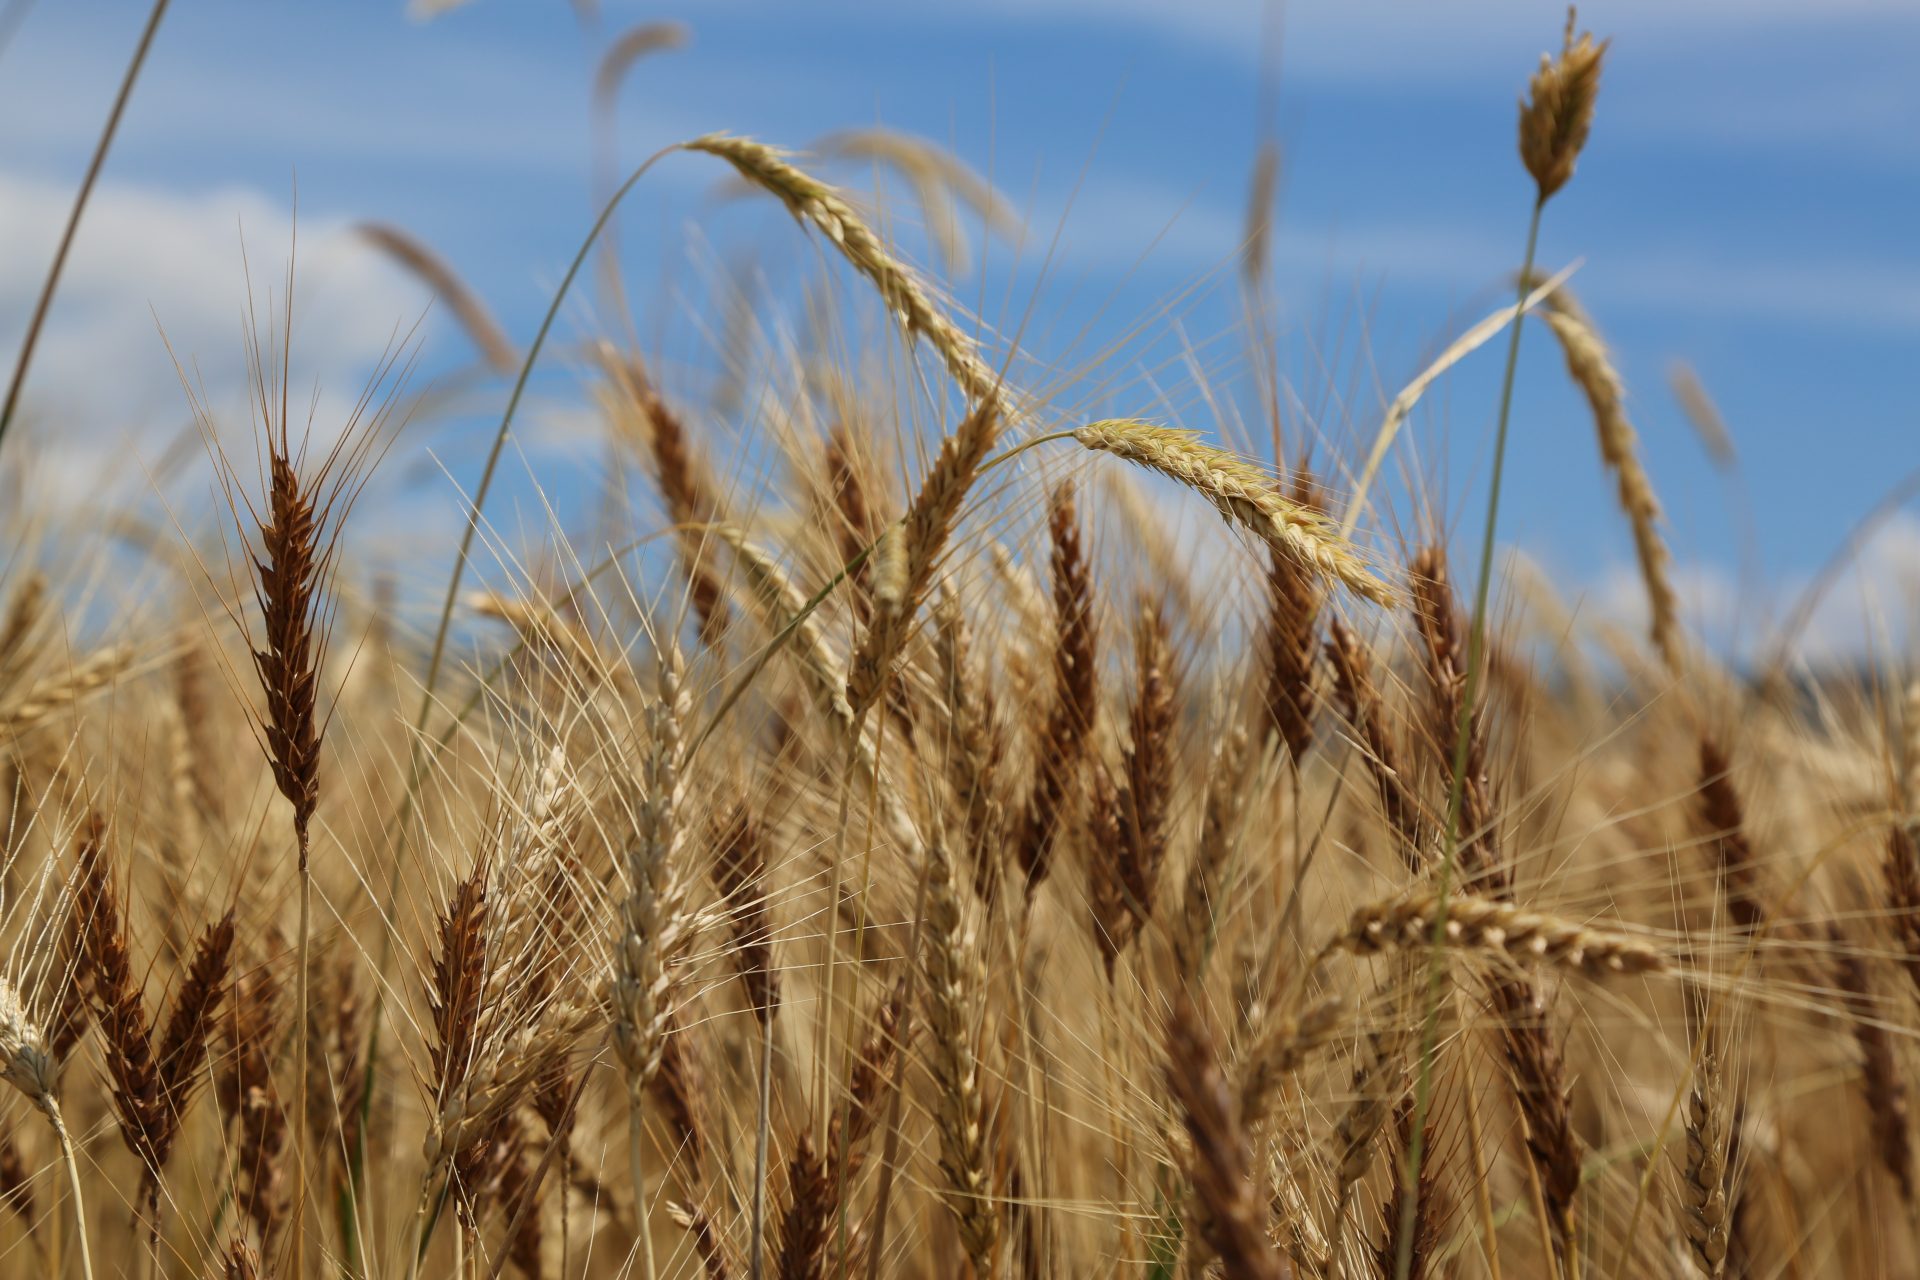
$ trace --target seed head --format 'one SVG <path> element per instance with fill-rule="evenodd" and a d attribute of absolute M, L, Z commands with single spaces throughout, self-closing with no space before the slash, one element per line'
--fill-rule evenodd
<path fill-rule="evenodd" d="M 1570 7 L 1563 49 L 1557 60 L 1543 54 L 1540 67 L 1529 83 L 1530 98 L 1520 104 L 1519 149 L 1523 163 L 1538 185 L 1538 200 L 1543 204 L 1573 177 L 1576 161 L 1587 140 L 1599 84 L 1601 66 L 1609 41 L 1595 42 L 1589 32 L 1574 40 L 1574 11 Z"/>

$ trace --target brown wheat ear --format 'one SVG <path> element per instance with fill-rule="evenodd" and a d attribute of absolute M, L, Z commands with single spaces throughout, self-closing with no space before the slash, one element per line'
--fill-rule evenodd
<path fill-rule="evenodd" d="M 882 1117 L 881 1102 L 894 1076 L 895 1065 L 906 1048 L 902 1041 L 902 1016 L 905 1010 L 906 984 L 902 981 L 876 1006 L 846 1086 L 845 1097 L 834 1112 L 824 1153 L 815 1147 L 809 1125 L 800 1126 L 787 1167 L 785 1201 L 775 1234 L 774 1274 L 782 1280 L 816 1280 L 825 1275 L 833 1224 L 852 1197 L 853 1183 L 864 1162 L 866 1144 Z"/>
<path fill-rule="evenodd" d="M 711 536 L 699 527 L 724 517 L 717 485 L 696 451 L 683 418 L 661 394 L 638 359 L 621 359 L 602 353 L 613 380 L 619 384 L 645 423 L 645 439 L 669 521 L 674 525 L 691 604 L 699 621 L 699 634 L 703 643 L 715 647 L 724 635 L 729 621 L 722 583 L 716 575 L 706 544 Z"/>
<path fill-rule="evenodd" d="M 1595 43 L 1587 32 L 1574 39 L 1575 12 L 1570 6 L 1563 49 L 1558 59 L 1543 54 L 1540 67 L 1529 83 L 1530 96 L 1520 104 L 1519 149 L 1524 165 L 1537 184 L 1539 202 L 1544 203 L 1571 179 L 1579 155 L 1588 138 L 1598 91 L 1602 61 L 1609 42 Z"/>
<path fill-rule="evenodd" d="M 1911 1206 L 1915 1198 L 1915 1173 L 1907 1088 L 1897 1066 L 1893 1036 L 1879 1010 L 1864 956 L 1835 927 L 1828 936 L 1836 954 L 1835 979 L 1842 1008 L 1851 1019 L 1854 1037 L 1861 1054 L 1862 1090 L 1872 1122 L 1873 1136 L 1880 1161 L 1894 1180 L 1904 1202 Z"/>
<path fill-rule="evenodd" d="M 744 804 L 736 806 L 714 841 L 713 874 L 716 888 L 729 902 L 736 965 L 754 1015 L 762 1024 L 772 1019 L 779 1004 L 778 978 L 773 963 L 770 893 L 764 832 Z"/>
<path fill-rule="evenodd" d="M 1191 1148 L 1189 1174 L 1198 1206 L 1200 1231 L 1220 1261 L 1227 1280 L 1280 1280 L 1290 1272 L 1266 1234 L 1261 1202 L 1251 1178 L 1251 1156 L 1234 1097 L 1220 1069 L 1213 1035 L 1184 991 L 1177 991 L 1166 1032 L 1167 1060 L 1163 1078 L 1184 1123 Z"/>
<path fill-rule="evenodd" d="M 1297 771 L 1313 739 L 1315 626 L 1325 593 L 1316 576 L 1308 572 L 1296 558 L 1270 550 L 1267 580 L 1268 610 L 1264 640 L 1266 663 L 1264 698 L 1268 721 L 1285 745 Z M 1296 478 L 1291 500 L 1305 511 L 1322 509 L 1310 475 L 1302 471 Z"/>
<path fill-rule="evenodd" d="M 1409 872 L 1421 875 L 1427 863 L 1418 807 L 1403 771 L 1399 748 L 1386 722 L 1384 706 L 1372 679 L 1372 661 L 1367 649 L 1354 632 L 1338 619 L 1330 620 L 1326 651 L 1335 672 L 1335 693 L 1341 714 L 1357 737 L 1380 798 L 1383 813 L 1394 836 L 1396 849 Z"/>

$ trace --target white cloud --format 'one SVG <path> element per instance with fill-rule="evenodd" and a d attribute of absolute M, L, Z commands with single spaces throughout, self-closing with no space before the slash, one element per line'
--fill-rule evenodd
<path fill-rule="evenodd" d="M 110 471 L 131 483 L 145 483 L 141 470 L 178 442 L 190 425 L 189 406 L 166 347 L 200 375 L 215 414 L 246 410 L 244 340 L 249 289 L 242 246 L 252 265 L 251 293 L 261 306 L 282 296 L 296 220 L 287 204 L 241 187 L 186 193 L 105 181 L 90 202 L 34 359 L 24 402 L 23 429 L 33 436 L 41 494 L 52 503 L 96 494 Z M 382 352 L 421 317 L 428 297 L 331 217 L 298 218 L 291 397 L 302 406 L 317 394 L 321 424 L 344 416 Z M 0 174 L 0 314 L 0 350 L 17 351 L 74 194 L 68 185 L 17 173 Z"/>
<path fill-rule="evenodd" d="M 1920 516 L 1905 511 L 1894 514 L 1862 547 L 1848 568 L 1822 590 L 1792 652 L 1814 667 L 1904 656 L 1920 621 Z M 1809 574 L 1781 575 L 1756 591 L 1720 565 L 1692 561 L 1675 566 L 1673 578 L 1687 628 L 1721 652 L 1744 658 L 1762 657 L 1815 582 Z M 1644 586 L 1636 568 L 1619 564 L 1605 572 L 1581 600 L 1583 612 L 1642 634 L 1648 618 Z"/>

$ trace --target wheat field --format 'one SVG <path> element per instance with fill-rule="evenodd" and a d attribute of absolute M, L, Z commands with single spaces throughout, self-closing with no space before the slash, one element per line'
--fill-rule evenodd
<path fill-rule="evenodd" d="M 611 327 L 556 354 L 569 288 L 608 264 L 597 224 L 524 350 L 431 248 L 386 225 L 367 238 L 429 284 L 512 395 L 467 502 L 458 561 L 392 574 L 356 540 L 357 502 L 419 394 L 398 345 L 341 423 L 304 420 L 291 263 L 251 312 L 252 420 L 235 420 L 182 374 L 221 522 L 151 533 L 139 552 L 177 584 L 122 604 L 126 553 L 41 539 L 30 511 L 10 511 L 0 602 L 0 935 L 0 1274 L 28 1277 L 1098 1277 L 1908 1277 L 1920 1266 L 1909 1092 L 1920 1015 L 1920 685 L 1899 663 L 1821 672 L 1782 641 L 1736 667 L 1689 624 L 1615 359 L 1563 270 L 1535 258 L 1540 224 L 1581 194 L 1580 151 L 1606 120 L 1606 45 L 1572 22 L 1520 87 L 1515 156 L 1534 197 L 1503 307 L 1454 336 L 1344 456 L 1275 398 L 1263 451 L 1234 422 L 1078 414 L 1069 379 L 1036 373 L 801 155 L 718 133 L 671 150 L 793 216 L 790 243 L 860 314 L 736 343 L 762 392 L 709 405 Z M 1495 551 L 1514 368 L 1556 358 L 1591 412 L 1596 482 L 1616 493 L 1646 593 L 1644 632 L 1578 614 Z M 649 503 L 516 541 L 484 504 L 542 352 L 580 382 L 615 465 L 642 475 Z M 1506 364 L 1486 508 L 1409 510 L 1393 474 L 1423 394 L 1457 364 Z M 831 145 L 995 220 L 1000 199 L 951 154 L 882 130 L 854 130 Z M 1256 345 L 1273 167 L 1264 157 L 1240 256 Z M 647 24 L 607 44 L 597 95 L 684 32 Z M 13 421 L 36 319 L 0 427 Z"/>

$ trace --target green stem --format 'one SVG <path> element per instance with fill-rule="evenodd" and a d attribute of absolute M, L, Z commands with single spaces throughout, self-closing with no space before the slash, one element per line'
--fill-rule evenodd
<path fill-rule="evenodd" d="M 1395 1280 L 1408 1280 L 1412 1264 L 1412 1249 L 1418 1218 L 1418 1188 L 1437 1049 L 1445 965 L 1444 943 L 1450 891 L 1460 842 L 1460 827 L 1473 722 L 1482 674 L 1482 661 L 1507 440 L 1523 319 L 1516 313 L 1510 336 L 1501 393 L 1485 524 L 1467 646 L 1467 668 L 1452 754 L 1444 854 L 1438 877 L 1438 891 L 1432 931 L 1427 1007 L 1424 1019 L 1412 1125 L 1407 1146 L 1406 1167 L 1396 1240 Z M 1529 290 L 1545 198 L 1534 202 L 1518 288 L 1518 303 L 1523 307 Z"/>

